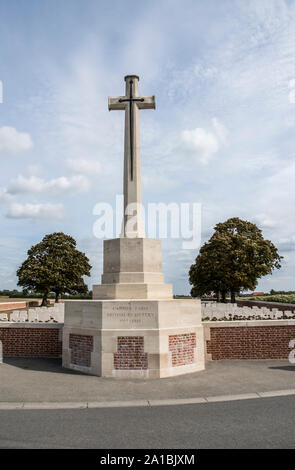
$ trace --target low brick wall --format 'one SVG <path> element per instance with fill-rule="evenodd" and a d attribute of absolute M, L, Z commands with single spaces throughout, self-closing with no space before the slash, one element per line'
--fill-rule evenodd
<path fill-rule="evenodd" d="M 62 330 L 63 324 L 34 324 L 22 323 L 12 324 L 8 322 L 0 325 L 0 340 L 2 344 L 3 352 L 3 357 L 52 357 L 56 358 L 61 357 L 62 351 Z"/>
<path fill-rule="evenodd" d="M 295 320 L 269 320 L 257 321 L 228 321 L 204 322 L 206 358 L 210 360 L 235 359 L 288 359 L 290 351 L 289 344 L 292 339 L 295 339 Z"/>
<path fill-rule="evenodd" d="M 205 332 L 205 351 L 207 360 L 258 359 L 288 359 L 291 350 L 289 346 L 291 340 L 295 339 L 295 320 L 267 320 L 259 321 L 253 320 L 251 321 L 210 321 L 203 323 Z M 19 323 L 3 322 L 0 326 L 0 340 L 3 350 L 3 357 L 62 357 L 62 335 L 63 323 Z M 114 356 L 115 364 L 115 369 L 139 369 L 143 370 L 148 368 L 147 356 L 144 352 L 143 337 L 118 337 L 117 346 L 117 351 Z M 169 340 L 169 347 L 173 360 L 173 366 L 191 363 L 196 340 L 193 334 L 187 335 L 170 335 Z M 72 334 L 71 345 L 74 362 L 82 362 L 87 366 L 89 362 L 89 357 L 93 348 L 92 339 L 86 336 L 78 337 Z M 83 355 L 77 353 L 82 343 Z"/>

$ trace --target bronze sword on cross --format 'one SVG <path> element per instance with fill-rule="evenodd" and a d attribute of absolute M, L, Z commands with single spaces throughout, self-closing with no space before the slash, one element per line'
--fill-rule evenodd
<path fill-rule="evenodd" d="M 128 102 L 129 104 L 129 120 L 130 142 L 130 171 L 131 181 L 133 181 L 133 146 L 134 140 L 133 133 L 134 135 L 133 116 L 133 106 L 135 102 L 144 102 L 144 98 L 139 98 L 133 97 L 133 80 L 129 80 L 129 98 L 120 98 L 119 101 L 121 103 Z"/>
<path fill-rule="evenodd" d="M 138 147 L 140 142 L 136 142 L 136 137 L 134 131 L 135 125 L 138 120 L 136 114 L 137 109 L 150 109 L 155 109 L 155 96 L 147 97 L 139 97 L 137 94 L 137 84 L 139 77 L 135 75 L 130 75 L 125 77 L 126 85 L 126 96 L 115 98 L 109 98 L 109 110 L 126 110 L 125 123 L 125 129 L 127 124 L 126 121 L 128 120 L 129 133 L 129 137 L 130 159 L 130 178 L 133 182 L 134 156 L 134 148 Z M 137 108 L 135 111 L 134 107 L 136 103 Z M 129 120 L 127 114 L 127 112 L 129 116 Z M 126 132 L 125 137 L 126 139 Z"/>
<path fill-rule="evenodd" d="M 155 109 L 155 96 L 138 96 L 138 83 L 139 77 L 135 75 L 129 75 L 125 77 L 126 87 L 125 96 L 121 96 L 116 98 L 108 98 L 108 106 L 109 110 L 125 110 L 125 132 L 124 155 L 124 177 L 123 181 L 124 195 L 124 217 L 121 235 L 123 237 L 144 237 L 144 226 L 141 214 L 141 182 L 140 159 L 139 126 L 139 109 Z M 131 230 L 128 222 L 136 220 Z"/>
<path fill-rule="evenodd" d="M 140 161 L 139 128 L 139 109 L 155 109 L 155 96 L 138 96 L 138 81 L 139 79 L 137 75 L 128 75 L 125 77 L 126 87 L 126 91 L 125 96 L 120 96 L 117 98 L 109 98 L 108 104 L 110 111 L 120 109 L 125 111 L 125 128 L 124 161 L 124 177 L 123 181 L 124 193 L 124 218 L 121 237 L 144 237 L 144 228 L 141 213 L 141 184 Z M 137 207 L 135 218 L 136 222 L 133 229 L 129 229 L 128 221 L 134 218 L 134 207 Z"/>

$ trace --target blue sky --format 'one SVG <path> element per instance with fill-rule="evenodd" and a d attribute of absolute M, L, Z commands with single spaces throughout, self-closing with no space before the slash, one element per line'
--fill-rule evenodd
<path fill-rule="evenodd" d="M 185 1 L 163 0 L 120 1 L 108 0 L 0 0 L 0 79 L 3 84 L 3 102 L 0 106 L 0 221 L 0 288 L 15 288 L 16 282 L 15 271 L 25 258 L 27 250 L 47 233 L 62 231 L 75 237 L 79 248 L 87 253 L 93 266 L 89 285 L 100 282 L 102 266 L 102 241 L 93 237 L 93 206 L 100 201 L 113 203 L 122 190 L 124 117 L 122 112 L 107 112 L 107 97 L 124 94 L 124 75 L 134 73 L 140 76 L 140 94 L 156 95 L 157 111 L 141 111 L 141 150 L 144 202 L 202 202 L 202 243 L 209 238 L 216 223 L 235 216 L 257 223 L 266 238 L 271 239 L 284 257 L 282 269 L 259 281 L 258 290 L 294 289 L 295 250 L 294 191 L 295 172 L 294 145 L 295 111 L 295 2 L 285 0 L 231 0 Z M 198 250 L 183 250 L 181 240 L 163 239 L 163 264 L 166 281 L 174 284 L 174 293 L 188 292 L 187 272 Z"/>

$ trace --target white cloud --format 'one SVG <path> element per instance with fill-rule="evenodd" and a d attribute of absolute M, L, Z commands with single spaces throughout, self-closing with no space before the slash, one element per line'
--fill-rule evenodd
<path fill-rule="evenodd" d="M 21 175 L 18 175 L 17 179 L 12 180 L 8 187 L 8 191 L 10 194 L 27 193 L 38 193 L 43 191 L 45 183 L 43 179 L 40 178 L 35 176 L 25 177 Z"/>
<path fill-rule="evenodd" d="M 182 140 L 185 146 L 186 150 L 191 151 L 194 155 L 201 163 L 206 164 L 211 160 L 214 154 L 218 151 L 219 147 L 218 140 L 214 134 L 202 128 L 197 128 L 193 130 L 184 130 L 182 133 Z"/>
<path fill-rule="evenodd" d="M 226 128 L 217 118 L 213 118 L 212 123 L 214 131 L 208 131 L 202 128 L 197 128 L 190 130 L 183 130 L 181 136 L 185 151 L 191 152 L 194 157 L 203 164 L 207 164 L 213 157 L 217 153 L 221 146 L 227 143 L 228 136 L 228 132 Z"/>
<path fill-rule="evenodd" d="M 28 150 L 33 147 L 33 143 L 31 137 L 28 133 L 22 132 L 17 131 L 14 127 L 4 126 L 0 128 L 0 152 L 15 153 L 22 151 Z"/>
<path fill-rule="evenodd" d="M 18 219 L 63 219 L 65 215 L 64 206 L 61 204 L 27 204 L 13 203 L 9 208 L 8 212 L 6 216 L 9 218 Z"/>
<path fill-rule="evenodd" d="M 45 183 L 45 191 L 51 192 L 52 191 L 56 193 L 73 192 L 84 192 L 88 190 L 90 186 L 88 179 L 82 175 L 78 175 L 69 178 L 64 176 L 56 179 L 53 179 Z"/>
<path fill-rule="evenodd" d="M 6 188 L 0 188 L 0 203 L 4 202 L 10 202 L 13 198 L 13 196 L 9 193 L 8 193 Z"/>
<path fill-rule="evenodd" d="M 101 166 L 99 162 L 95 161 L 92 161 L 84 159 L 69 159 L 71 158 L 67 159 L 67 167 L 73 172 L 86 175 L 94 175 L 99 174 L 101 170 Z"/>
<path fill-rule="evenodd" d="M 90 186 L 88 179 L 82 175 L 78 175 L 71 177 L 61 177 L 47 181 L 33 175 L 29 177 L 25 177 L 20 174 L 16 179 L 11 182 L 8 187 L 8 191 L 10 194 L 31 193 L 49 193 L 54 194 L 83 192 L 88 190 Z"/>

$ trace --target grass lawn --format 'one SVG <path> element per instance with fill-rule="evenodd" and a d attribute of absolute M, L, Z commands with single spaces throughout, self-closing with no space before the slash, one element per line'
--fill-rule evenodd
<path fill-rule="evenodd" d="M 239 300 L 263 301 L 271 302 L 275 302 L 286 303 L 295 304 L 295 294 L 277 294 L 273 295 L 264 295 L 258 296 L 244 297 L 240 297 Z"/>
<path fill-rule="evenodd" d="M 4 296 L 0 296 L 0 303 L 3 302 L 11 302 L 24 301 L 28 301 L 43 300 L 40 298 L 12 298 Z"/>

